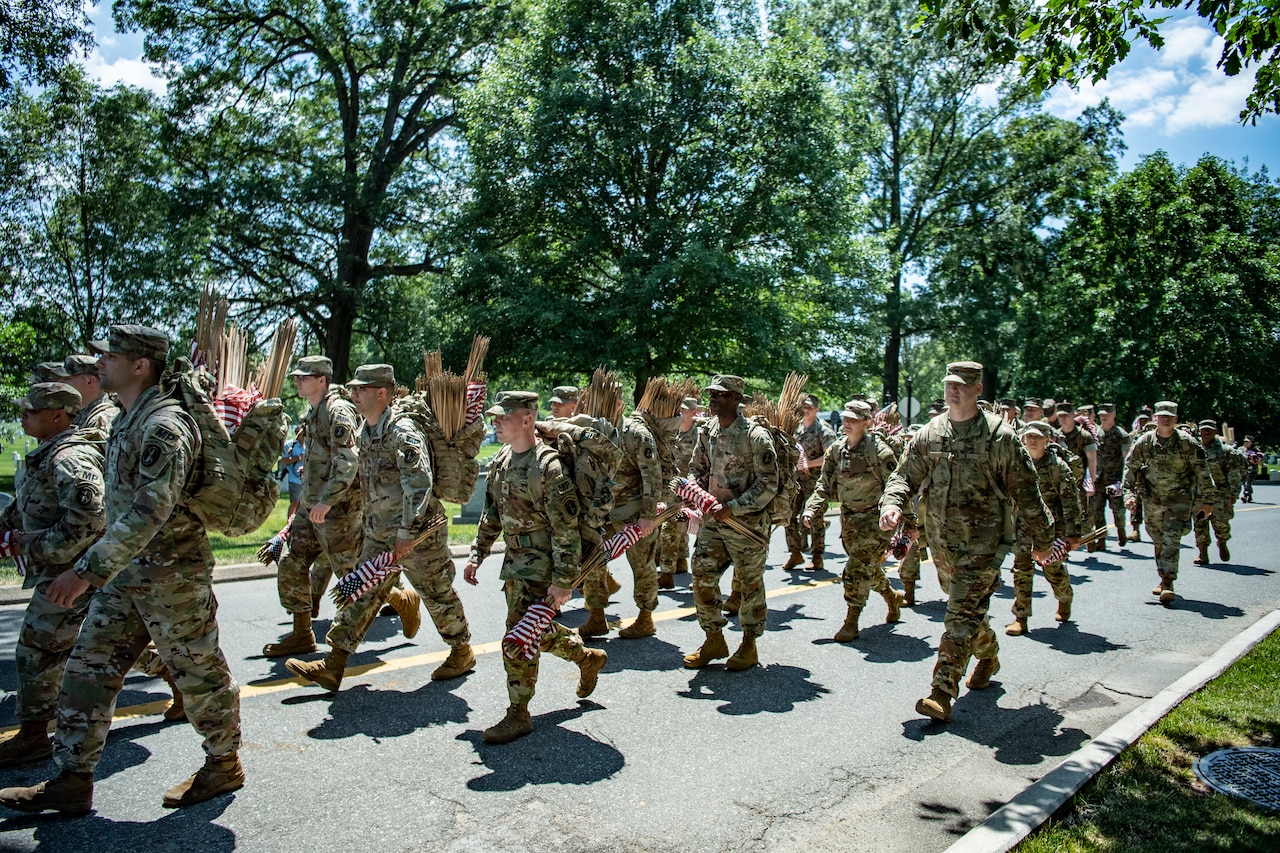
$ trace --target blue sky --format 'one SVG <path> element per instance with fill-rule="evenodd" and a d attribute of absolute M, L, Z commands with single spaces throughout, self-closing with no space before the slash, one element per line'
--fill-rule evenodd
<path fill-rule="evenodd" d="M 1060 117 L 1074 119 L 1084 109 L 1106 98 L 1125 114 L 1124 134 L 1128 149 L 1121 161 L 1123 170 L 1133 169 L 1141 156 L 1163 148 L 1175 163 L 1191 165 L 1207 152 L 1242 166 L 1247 162 L 1251 173 L 1266 165 L 1272 178 L 1280 178 L 1280 116 L 1268 115 L 1253 126 L 1239 124 L 1238 114 L 1253 83 L 1252 69 L 1230 79 L 1215 67 L 1222 41 L 1196 16 L 1182 13 L 1163 27 L 1166 47 L 1158 53 L 1143 44 L 1135 45 L 1129 56 L 1096 86 L 1082 86 L 1077 92 L 1062 86 L 1050 93 L 1045 109 Z M 117 33 L 112 25 L 109 4 L 101 3 L 87 10 L 97 29 L 99 46 L 87 60 L 89 73 L 107 85 L 121 82 L 161 90 L 164 86 L 141 60 L 141 36 Z"/>

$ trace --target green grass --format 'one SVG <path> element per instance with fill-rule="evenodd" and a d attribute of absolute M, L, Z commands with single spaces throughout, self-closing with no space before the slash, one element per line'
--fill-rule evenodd
<path fill-rule="evenodd" d="M 1255 851 L 1280 849 L 1280 816 L 1240 799 L 1213 792 L 1196 777 L 1191 766 L 1196 759 L 1228 746 L 1280 746 L 1280 632 L 1276 632 L 1198 693 L 1186 700 L 1121 755 L 1076 796 L 1069 816 L 1044 827 L 1015 849 L 1020 853 L 1050 853 L 1096 851 L 1112 853 L 1198 853 L 1202 851 Z"/>

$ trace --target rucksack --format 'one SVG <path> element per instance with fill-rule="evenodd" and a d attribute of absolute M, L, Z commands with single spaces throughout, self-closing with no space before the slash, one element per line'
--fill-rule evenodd
<path fill-rule="evenodd" d="M 486 434 L 483 418 L 468 423 L 451 438 L 446 439 L 443 429 L 431 408 L 421 395 L 413 393 L 392 402 L 392 419 L 407 418 L 413 421 L 423 433 L 428 442 L 433 469 L 433 496 L 442 501 L 463 504 L 470 500 L 475 490 L 481 465 L 476 459 Z"/>
<path fill-rule="evenodd" d="M 192 420 L 200 433 L 201 447 L 198 462 L 185 485 L 186 505 L 206 527 L 230 537 L 237 537 L 258 530 L 271 514 L 278 500 L 280 488 L 275 472 L 288 430 L 282 403 L 278 398 L 260 400 L 251 407 L 232 436 L 216 411 L 213 400 L 187 359 L 181 358 L 162 376 L 157 402 L 174 400 Z"/>
<path fill-rule="evenodd" d="M 770 525 L 788 525 L 793 519 L 796 500 L 800 491 L 799 474 L 797 466 L 801 455 L 801 450 L 794 437 L 771 423 L 763 415 L 750 418 L 751 422 L 764 428 L 768 433 L 773 444 L 778 470 L 778 489 L 764 510 L 769 520 Z"/>
<path fill-rule="evenodd" d="M 555 449 L 578 494 L 579 528 L 585 535 L 598 536 L 614 506 L 614 479 L 622 458 L 621 450 L 613 442 L 607 432 L 597 426 L 595 420 L 584 414 L 565 420 L 540 421 L 537 425 L 540 432 L 552 439 L 547 444 Z"/>

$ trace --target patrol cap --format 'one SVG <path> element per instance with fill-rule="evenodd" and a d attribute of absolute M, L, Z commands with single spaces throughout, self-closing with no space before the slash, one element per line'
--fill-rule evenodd
<path fill-rule="evenodd" d="M 908 432 L 913 436 L 921 430 L 923 429 L 923 425 L 919 424 L 910 424 L 908 427 Z"/>
<path fill-rule="evenodd" d="M 1056 411 L 1056 407 L 1057 403 L 1053 398 L 1045 398 L 1042 403 L 1042 407 L 1047 411 Z"/>
<path fill-rule="evenodd" d="M 58 382 L 70 375 L 61 362 L 42 362 L 35 365 L 32 373 L 27 380 L 32 384 L 54 382 Z"/>
<path fill-rule="evenodd" d="M 1075 407 L 1068 401 L 1064 400 L 1056 405 L 1056 411 L 1060 413 L 1075 413 Z"/>
<path fill-rule="evenodd" d="M 578 403 L 580 390 L 577 386 L 568 385 L 554 386 L 549 402 L 558 404 L 571 403 Z"/>
<path fill-rule="evenodd" d="M 1099 414 L 1104 413 L 1109 413 L 1114 414 L 1116 411 L 1116 407 L 1114 403 L 1100 403 L 1097 407 L 1097 411 Z"/>
<path fill-rule="evenodd" d="M 1041 398 L 1033 397 L 1027 397 L 1024 402 L 1024 407 L 1040 408 L 1041 409 L 1045 408 L 1045 402 Z"/>
<path fill-rule="evenodd" d="M 395 388 L 394 368 L 388 364 L 366 364 L 358 367 L 352 380 L 348 381 L 347 386 L 354 387 L 375 386 Z"/>
<path fill-rule="evenodd" d="M 1094 406 L 1089 404 L 1083 404 L 1075 408 L 1077 412 L 1094 412 Z"/>
<path fill-rule="evenodd" d="M 168 337 L 162 332 L 154 328 L 138 325 L 125 324 L 110 326 L 107 340 L 90 341 L 89 348 L 96 353 L 123 353 L 162 362 L 167 360 L 170 344 Z"/>
<path fill-rule="evenodd" d="M 1047 438 L 1051 437 L 1052 433 L 1052 427 L 1046 422 L 1042 420 L 1038 420 L 1027 423 L 1022 430 L 1022 434 L 1034 433 L 1042 437 Z"/>
<path fill-rule="evenodd" d="M 33 384 L 25 396 L 12 401 L 17 407 L 30 411 L 53 409 L 63 409 L 72 415 L 79 411 L 82 400 L 81 394 L 73 387 L 61 382 L 42 382 Z"/>
<path fill-rule="evenodd" d="M 1216 420 L 1210 419 L 1203 419 L 1198 424 L 1198 429 L 1203 430 L 1207 429 L 1216 432 L 1218 427 Z"/>
<path fill-rule="evenodd" d="M 1018 404 L 1016 400 L 1012 398 L 1003 398 L 999 400 L 999 405 L 1004 408 L 1018 408 Z"/>
<path fill-rule="evenodd" d="M 869 403 L 861 400 L 852 400 L 846 403 L 841 413 L 841 417 L 857 420 L 867 420 L 871 418 L 872 412 L 872 408 Z"/>
<path fill-rule="evenodd" d="M 806 394 L 802 402 L 804 406 L 810 406 L 814 408 L 820 408 L 820 403 L 819 398 L 813 394 Z"/>
<path fill-rule="evenodd" d="M 980 363 L 972 361 L 963 361 L 948 363 L 943 382 L 955 382 L 967 385 L 980 383 L 983 367 Z"/>
<path fill-rule="evenodd" d="M 98 375 L 98 356 L 90 354 L 71 354 L 65 360 L 63 366 L 68 376 L 85 375 Z"/>
<path fill-rule="evenodd" d="M 1149 416 L 1153 413 L 1152 406 L 1144 404 L 1141 408 L 1139 414 Z"/>
<path fill-rule="evenodd" d="M 710 384 L 705 387 L 703 390 L 735 393 L 741 396 L 745 396 L 745 382 L 743 378 L 735 375 L 714 375 Z"/>
<path fill-rule="evenodd" d="M 333 374 L 333 364 L 330 358 L 323 356 L 305 356 L 300 358 L 295 369 L 288 374 L 295 377 L 304 376 L 324 376 L 332 378 Z"/>
<path fill-rule="evenodd" d="M 485 415 L 495 416 L 509 414 L 521 409 L 529 409 L 536 412 L 539 404 L 538 393 L 530 391 L 509 390 L 498 393 L 494 405 L 486 410 Z"/>
<path fill-rule="evenodd" d="M 701 404 L 697 397 L 684 397 L 680 408 L 687 410 L 697 410 Z"/>
<path fill-rule="evenodd" d="M 1155 405 L 1154 415 L 1158 416 L 1163 415 L 1177 417 L 1177 404 L 1172 401 L 1158 401 Z"/>

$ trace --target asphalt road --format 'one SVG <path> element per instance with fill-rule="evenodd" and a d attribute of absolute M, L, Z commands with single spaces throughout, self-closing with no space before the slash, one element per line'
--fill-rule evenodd
<path fill-rule="evenodd" d="M 781 532 L 776 535 L 768 573 L 769 629 L 760 643 L 762 666 L 746 672 L 682 670 L 680 657 L 701 642 L 687 587 L 663 593 L 656 638 L 594 642 L 611 656 L 596 693 L 587 701 L 575 697 L 576 667 L 553 657 L 543 662 L 532 736 L 499 748 L 482 743 L 480 731 L 500 718 L 507 703 L 498 646 L 504 617 L 495 556 L 483 565 L 479 589 L 458 582 L 480 653 L 477 671 L 453 683 L 431 683 L 428 673 L 447 653 L 426 617 L 419 637 L 405 641 L 394 618 L 377 620 L 337 696 L 291 680 L 282 662 L 261 658 L 260 647 L 288 630 L 271 579 L 217 584 L 223 645 L 242 688 L 246 788 L 180 812 L 162 809 L 160 795 L 202 763 L 199 739 L 188 724 L 166 724 L 157 716 L 167 695 L 163 683 L 134 674 L 127 682 L 97 779 L 94 814 L 78 819 L 8 814 L 0 822 L 0 850 L 200 850 L 685 851 L 817 850 L 938 851 L 1092 737 L 1207 657 L 1229 638 L 1280 604 L 1280 580 L 1271 541 L 1280 519 L 1280 487 L 1260 486 L 1258 504 L 1238 506 L 1229 565 L 1191 566 L 1194 550 L 1184 547 L 1177 605 L 1163 608 L 1150 593 L 1155 577 L 1150 544 L 1145 541 L 1072 562 L 1075 620 L 1059 626 L 1047 585 L 1038 578 L 1030 633 L 1020 639 L 1003 636 L 1012 596 L 1008 583 L 992 604 L 1003 666 L 989 690 L 960 694 L 951 725 L 932 724 L 913 713 L 914 701 L 927 692 L 945 607 L 928 565 L 916 608 L 895 625 L 878 624 L 885 606 L 875 594 L 864 613 L 862 638 L 844 646 L 830 640 L 845 613 L 836 573 L 785 573 Z M 0 724 L 14 724 L 12 658 L 0 662 Z M 625 586 L 607 613 L 625 621 L 635 614 L 625 560 L 612 567 Z M 0 785 L 29 785 L 49 775 L 51 765 L 0 770 Z M 0 647 L 12 648 L 23 610 L 16 605 L 0 607 Z M 826 566 L 838 573 L 844 563 L 832 529 Z M 563 620 L 573 627 L 585 620 L 579 597 Z"/>

